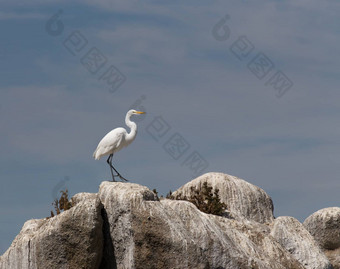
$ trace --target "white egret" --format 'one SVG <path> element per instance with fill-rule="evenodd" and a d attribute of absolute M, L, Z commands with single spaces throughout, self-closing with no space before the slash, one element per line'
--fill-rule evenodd
<path fill-rule="evenodd" d="M 131 129 L 129 134 L 123 127 L 116 128 L 111 131 L 105 135 L 99 143 L 96 149 L 93 154 L 93 157 L 98 161 L 102 156 L 109 155 L 107 162 L 109 164 L 112 177 L 113 181 L 115 181 L 114 177 L 118 177 L 128 182 L 128 180 L 121 176 L 119 172 L 113 167 L 112 162 L 113 155 L 124 147 L 128 146 L 135 138 L 137 134 L 137 124 L 129 119 L 133 115 L 145 114 L 145 112 L 138 111 L 134 110 L 129 110 L 126 115 L 125 121 L 126 125 Z M 118 175 L 114 175 L 112 168 L 117 174 Z"/>

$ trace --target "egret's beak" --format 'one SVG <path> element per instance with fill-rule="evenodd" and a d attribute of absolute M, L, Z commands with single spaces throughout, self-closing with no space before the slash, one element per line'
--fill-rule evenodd
<path fill-rule="evenodd" d="M 137 111 L 134 113 L 141 114 L 145 114 L 145 112 Z"/>

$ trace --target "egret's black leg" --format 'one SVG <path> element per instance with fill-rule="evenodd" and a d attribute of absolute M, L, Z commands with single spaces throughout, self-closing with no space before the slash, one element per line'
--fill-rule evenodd
<path fill-rule="evenodd" d="M 112 164 L 112 157 L 111 160 L 110 164 L 111 166 L 117 174 L 116 176 L 117 176 L 121 179 L 125 181 L 129 181 L 127 179 L 120 175 L 120 173 L 116 170 Z"/>
<path fill-rule="evenodd" d="M 123 180 L 128 181 L 127 179 L 120 175 L 120 173 L 116 170 L 112 164 L 112 162 L 113 154 L 110 154 L 109 159 L 108 157 L 107 161 L 109 164 L 111 169 L 111 173 L 112 175 L 113 181 L 115 181 L 114 178 L 115 177 L 117 176 Z M 118 175 L 113 175 L 113 173 L 112 169 L 114 169 L 114 170 L 117 174 Z"/>
<path fill-rule="evenodd" d="M 114 177 L 119 175 L 114 175 L 112 169 L 112 163 L 111 165 L 113 154 L 110 154 L 107 160 L 108 165 L 109 163 L 110 169 L 110 170 L 112 177 L 113 182 L 115 182 L 115 181 Z"/>

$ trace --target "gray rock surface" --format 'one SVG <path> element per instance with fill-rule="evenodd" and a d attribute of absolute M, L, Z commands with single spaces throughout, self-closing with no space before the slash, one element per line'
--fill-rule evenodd
<path fill-rule="evenodd" d="M 180 200 L 160 199 L 146 187 L 137 184 L 116 182 L 103 182 L 100 186 L 98 194 L 80 193 L 71 198 L 75 206 L 59 215 L 49 219 L 27 221 L 10 247 L 0 258 L 0 269 L 55 269 L 70 269 L 89 268 L 112 269 L 166 268 L 177 269 L 188 268 L 207 269 L 211 268 L 218 269 L 330 269 L 327 259 L 313 238 L 296 219 L 288 217 L 273 218 L 273 207 L 271 199 L 263 190 L 239 178 L 219 173 L 208 173 L 181 187 L 175 194 L 191 195 L 191 187 L 200 188 L 205 181 L 214 188 L 219 188 L 221 199 L 228 207 L 233 218 L 222 217 L 204 213 L 198 210 L 194 204 Z"/>
<path fill-rule="evenodd" d="M 323 249 L 336 249 L 340 247 L 340 207 L 329 207 L 331 208 L 326 208 L 319 210 L 311 215 L 304 221 L 304 225 L 306 228 L 315 239 L 318 243 Z"/>
<path fill-rule="evenodd" d="M 340 207 L 331 207 L 329 208 L 325 208 L 318 211 L 309 216 L 304 222 L 303 224 L 323 250 L 335 269 L 340 268 Z"/>
<path fill-rule="evenodd" d="M 319 246 L 311 235 L 299 221 L 292 217 L 278 217 L 274 222 L 271 234 L 281 246 L 285 248 L 296 259 L 307 269 L 330 269 L 332 268 L 331 264 Z"/>
<path fill-rule="evenodd" d="M 208 182 L 208 185 L 213 187 L 213 189 L 218 188 L 221 201 L 227 205 L 227 209 L 231 212 L 231 216 L 239 220 L 246 219 L 256 221 L 261 223 L 272 222 L 274 218 L 273 215 L 273 205 L 272 200 L 264 190 L 237 177 L 221 173 L 207 173 L 187 183 L 172 194 L 174 197 L 178 196 L 190 197 L 193 195 L 192 186 L 196 189 L 201 190 L 204 182 Z"/>
<path fill-rule="evenodd" d="M 170 200 L 166 199 L 158 201 L 154 193 L 146 188 L 136 184 L 104 182 L 100 185 L 99 195 L 107 214 L 116 262 L 113 266 L 120 268 L 222 268 L 230 269 L 243 268 L 273 269 L 304 268 L 295 258 L 270 236 L 270 226 L 258 222 L 238 221 L 203 213 L 192 204 L 186 201 Z"/>
<path fill-rule="evenodd" d="M 1 257 L 0 264 L 0 269 L 43 269 L 98 268 L 101 259 L 103 243 L 102 223 L 101 212 L 102 206 L 96 194 L 81 193 L 76 195 L 75 200 L 76 205 L 70 209 L 50 219 L 33 219 L 26 222 L 18 236 L 15 238 L 10 247 Z"/>

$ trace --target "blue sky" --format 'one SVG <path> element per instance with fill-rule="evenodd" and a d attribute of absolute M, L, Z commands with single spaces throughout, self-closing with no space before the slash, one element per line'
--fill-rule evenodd
<path fill-rule="evenodd" d="M 101 138 L 114 127 L 124 126 L 125 113 L 133 106 L 147 112 L 146 116 L 136 120 L 140 128 L 135 142 L 117 154 L 114 159 L 117 169 L 133 182 L 155 188 L 162 194 L 176 189 L 195 177 L 197 173 L 213 171 L 227 173 L 244 179 L 264 189 L 273 198 L 276 216 L 291 215 L 302 221 L 312 213 L 321 208 L 338 205 L 340 145 L 339 66 L 340 23 L 339 18 L 340 4 L 335 1 L 174 1 L 57 1 L 32 0 L 28 3 L 3 0 L 0 6 L 0 73 L 0 132 L 1 136 L 0 173 L 0 253 L 5 251 L 27 219 L 48 217 L 55 194 L 62 188 L 67 187 L 72 195 L 79 192 L 97 192 L 100 182 L 111 178 L 105 160 L 95 161 L 91 156 Z M 105 76 L 112 65 L 126 80 L 113 91 L 105 80 Z M 280 70 L 292 86 L 279 98 L 280 93 L 270 82 Z M 102 65 L 94 65 L 86 56 L 92 48 L 102 56 Z M 228 18 L 217 33 L 221 36 L 229 30 L 229 35 L 220 41 L 211 31 L 227 14 Z M 200 158 L 201 170 L 189 165 L 193 153 Z M 180 137 L 184 147 L 174 149 L 172 137 Z M 60 14 L 56 21 L 51 18 L 54 14 Z M 57 21 L 64 27 L 58 30 Z M 258 59 L 265 64 L 256 65 Z M 56 30 L 56 36 L 49 29 Z"/>

